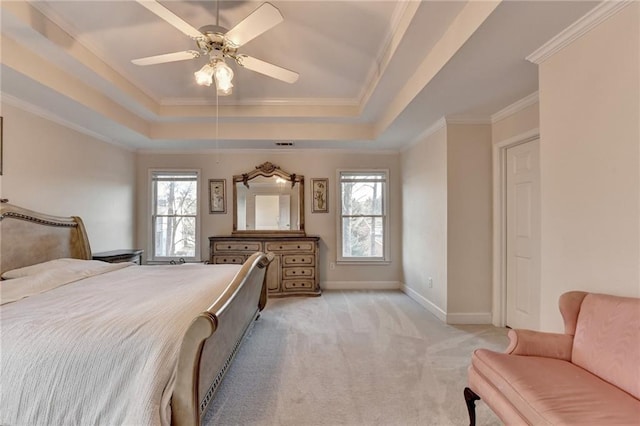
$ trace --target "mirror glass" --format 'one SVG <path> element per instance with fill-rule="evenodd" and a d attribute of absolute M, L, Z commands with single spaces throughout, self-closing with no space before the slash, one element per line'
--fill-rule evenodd
<path fill-rule="evenodd" d="M 250 173 L 233 177 L 234 185 L 234 233 L 257 233 L 261 232 L 272 233 L 299 233 L 304 232 L 303 209 L 303 176 L 291 175 L 268 163 L 268 168 L 263 164 Z"/>

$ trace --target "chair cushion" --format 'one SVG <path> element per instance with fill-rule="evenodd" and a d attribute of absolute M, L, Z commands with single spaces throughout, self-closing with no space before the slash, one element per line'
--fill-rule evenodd
<path fill-rule="evenodd" d="M 497 388 L 522 416 L 534 424 L 549 423 L 559 425 L 595 424 L 620 425 L 637 424 L 640 420 L 640 402 L 629 394 L 570 362 L 550 358 L 512 355 L 481 349 L 475 351 L 472 360 L 472 365 L 477 372 Z"/>
<path fill-rule="evenodd" d="M 640 298 L 619 297 L 601 294 L 586 294 L 579 311 L 571 361 L 575 364 L 591 372 L 640 399 Z"/>

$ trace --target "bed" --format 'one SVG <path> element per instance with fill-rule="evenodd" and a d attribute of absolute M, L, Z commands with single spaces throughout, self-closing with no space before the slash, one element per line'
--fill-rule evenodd
<path fill-rule="evenodd" d="M 272 255 L 256 252 L 242 265 L 181 265 L 139 266 L 131 263 L 110 264 L 93 260 L 86 232 L 81 218 L 49 216 L 5 203 L 0 206 L 0 302 L 1 339 L 0 376 L 0 424 L 155 424 L 198 425 L 238 348 L 244 335 L 266 304 L 265 274 Z"/>

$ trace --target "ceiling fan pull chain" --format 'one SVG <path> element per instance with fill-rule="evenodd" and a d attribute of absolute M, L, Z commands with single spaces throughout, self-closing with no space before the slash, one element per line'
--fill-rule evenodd
<path fill-rule="evenodd" d="M 217 88 L 216 89 L 216 136 L 215 134 L 216 140 L 216 165 L 220 165 L 220 159 L 219 140 L 219 129 L 218 131 L 219 123 L 219 96 Z"/>

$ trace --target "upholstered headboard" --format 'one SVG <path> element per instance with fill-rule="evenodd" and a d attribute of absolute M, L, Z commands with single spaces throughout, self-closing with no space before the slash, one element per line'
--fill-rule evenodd
<path fill-rule="evenodd" d="M 59 258 L 91 259 L 91 251 L 88 238 L 82 220 L 78 217 L 61 217 L 46 215 L 12 205 L 4 202 L 0 207 L 0 273 L 10 270 Z"/>

